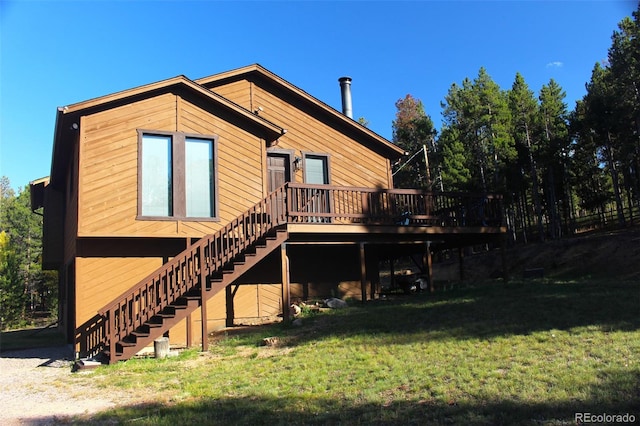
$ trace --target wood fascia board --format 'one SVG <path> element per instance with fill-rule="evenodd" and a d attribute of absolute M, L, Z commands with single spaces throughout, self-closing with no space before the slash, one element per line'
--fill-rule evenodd
<path fill-rule="evenodd" d="M 287 228 L 290 235 L 301 234 L 326 234 L 375 235 L 380 234 L 392 235 L 396 238 L 429 235 L 460 235 L 491 236 L 506 234 L 506 227 L 460 227 L 432 226 L 378 225 L 356 224 L 334 224 L 312 223 L 288 223 Z"/>
<path fill-rule="evenodd" d="M 356 129 L 389 151 L 392 157 L 396 158 L 404 155 L 404 150 L 389 141 L 351 118 L 350 118 L 303 90 L 275 74 L 258 64 L 252 65 L 232 70 L 195 80 L 199 84 L 206 86 L 209 84 L 251 73 L 256 73 L 265 78 L 275 83 L 280 87 L 292 93 L 317 107 L 320 108 L 334 118 Z"/>

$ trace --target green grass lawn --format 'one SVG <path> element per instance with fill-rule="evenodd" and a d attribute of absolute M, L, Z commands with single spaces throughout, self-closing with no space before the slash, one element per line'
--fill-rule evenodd
<path fill-rule="evenodd" d="M 167 360 L 135 359 L 87 373 L 107 391 L 117 388 L 148 397 L 148 404 L 123 407 L 76 421 L 169 425 L 186 424 L 488 424 L 574 424 L 575 412 L 618 414 L 631 413 L 640 419 L 640 291 L 639 283 L 605 282 L 558 282 L 538 281 L 503 284 L 489 283 L 433 295 L 400 296 L 394 300 L 355 304 L 347 309 L 305 315 L 301 328 L 279 324 L 216 340 L 206 355 L 192 349 Z M 263 337 L 277 336 L 280 343 L 272 348 L 258 345 Z"/>

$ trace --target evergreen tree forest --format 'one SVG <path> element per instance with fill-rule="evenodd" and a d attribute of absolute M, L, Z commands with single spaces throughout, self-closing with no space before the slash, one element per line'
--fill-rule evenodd
<path fill-rule="evenodd" d="M 28 185 L 16 195 L 13 190 L 7 177 L 1 177 L 0 182 L 0 329 L 12 328 L 31 324 L 37 316 L 48 317 L 47 321 L 54 321 L 57 314 L 58 293 L 56 272 L 42 271 L 42 216 L 32 213 L 30 206 L 30 193 Z"/>
<path fill-rule="evenodd" d="M 397 113 L 393 124 L 393 141 L 409 154 L 394 167 L 394 184 L 398 187 L 414 187 L 445 191 L 466 191 L 503 194 L 509 230 L 513 241 L 556 239 L 573 233 L 588 221 L 594 226 L 625 226 L 637 223 L 640 206 L 640 4 L 631 17 L 624 18 L 613 33 L 607 61 L 595 64 L 583 97 L 570 112 L 562 87 L 552 79 L 535 93 L 527 84 L 523 75 L 517 73 L 510 88 L 504 89 L 492 80 L 486 69 L 481 68 L 475 78 L 452 84 L 441 104 L 444 121 L 438 135 L 430 117 L 425 114 L 421 101 L 408 95 L 396 103 Z"/>

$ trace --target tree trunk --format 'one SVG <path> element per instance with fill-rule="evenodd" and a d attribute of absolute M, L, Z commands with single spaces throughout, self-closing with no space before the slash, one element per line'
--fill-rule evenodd
<path fill-rule="evenodd" d="M 544 243 L 544 232 L 542 214 L 542 209 L 539 191 L 538 175 L 536 165 L 531 148 L 531 141 L 528 127 L 525 123 L 526 140 L 527 144 L 527 151 L 531 170 L 532 186 L 532 195 L 536 215 L 538 232 L 540 241 Z"/>
<path fill-rule="evenodd" d="M 621 227 L 625 225 L 625 219 L 624 215 L 622 199 L 621 194 L 619 183 L 619 176 L 616 162 L 614 158 L 613 146 L 612 145 L 611 133 L 607 131 L 607 144 L 606 148 L 607 156 L 607 161 L 609 165 L 612 181 L 616 203 L 618 223 Z"/>

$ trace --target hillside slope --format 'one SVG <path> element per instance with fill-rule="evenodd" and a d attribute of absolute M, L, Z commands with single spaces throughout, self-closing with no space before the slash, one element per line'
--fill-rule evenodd
<path fill-rule="evenodd" d="M 510 277 L 515 279 L 522 278 L 525 270 L 543 268 L 545 277 L 568 279 L 574 277 L 582 277 L 607 278 L 625 280 L 640 280 L 640 226 L 621 230 L 591 233 L 544 243 L 532 243 L 507 248 L 508 269 Z M 502 262 L 499 250 L 465 256 L 464 260 L 465 280 L 478 280 L 501 276 Z M 434 280 L 439 281 L 457 281 L 459 277 L 459 263 L 456 255 L 453 260 L 434 264 Z"/>

